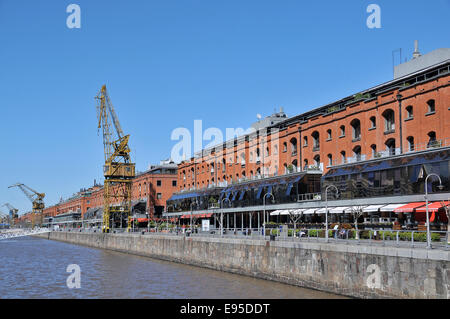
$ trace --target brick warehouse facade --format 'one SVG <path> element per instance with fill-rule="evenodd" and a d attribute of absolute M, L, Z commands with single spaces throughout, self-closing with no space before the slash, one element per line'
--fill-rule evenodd
<path fill-rule="evenodd" d="M 225 228 L 240 228 L 256 226 L 259 230 L 270 219 L 289 223 L 294 213 L 301 222 L 323 227 L 325 220 L 326 205 L 335 211 L 330 218 L 335 222 L 356 222 L 351 212 L 356 206 L 364 212 L 357 220 L 366 223 L 399 223 L 403 229 L 417 229 L 425 220 L 425 189 L 432 195 L 428 196 L 438 215 L 431 226 L 436 230 L 441 229 L 448 221 L 443 205 L 450 205 L 450 93 L 450 49 L 438 49 L 425 58 L 417 58 L 395 67 L 395 74 L 400 69 L 403 74 L 390 81 L 302 114 L 287 118 L 282 111 L 253 124 L 254 131 L 203 150 L 178 166 L 178 191 L 168 200 L 166 217 L 178 217 L 184 224 L 192 222 L 192 216 L 199 219 L 209 218 L 216 228 L 222 221 Z M 440 180 L 428 178 L 431 173 L 437 174 Z M 329 186 L 335 186 L 328 193 Z"/>
<path fill-rule="evenodd" d="M 294 171 L 304 171 L 317 168 L 325 174 L 331 167 L 359 160 L 367 160 L 389 154 L 401 154 L 426 149 L 432 142 L 450 145 L 450 83 L 449 62 L 433 68 L 389 82 L 306 113 L 291 118 L 257 132 L 240 137 L 214 148 L 206 149 L 189 160 L 181 163 L 178 168 L 178 178 L 179 192 L 216 186 L 224 186 L 251 179 L 281 175 Z"/>
<path fill-rule="evenodd" d="M 132 190 L 132 205 L 146 203 L 142 212 L 149 213 L 149 217 L 152 219 L 160 217 L 165 207 L 166 200 L 177 190 L 177 166 L 172 163 L 153 166 L 147 171 L 140 173 L 133 179 Z M 60 216 L 66 214 L 80 213 L 81 220 L 86 213 L 95 209 L 101 209 L 103 206 L 103 198 L 104 194 L 102 185 L 95 185 L 88 189 L 83 189 L 70 198 L 57 204 L 44 209 L 44 217 L 51 217 Z M 26 220 L 30 221 L 30 214 L 21 216 L 23 222 Z"/>

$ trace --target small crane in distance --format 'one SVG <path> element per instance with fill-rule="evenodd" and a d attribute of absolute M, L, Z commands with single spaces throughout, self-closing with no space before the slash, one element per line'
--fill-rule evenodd
<path fill-rule="evenodd" d="M 22 191 L 32 203 L 32 228 L 34 228 L 36 222 L 35 219 L 35 215 L 38 214 L 40 219 L 40 226 L 42 226 L 43 218 L 43 210 L 45 207 L 44 201 L 43 200 L 45 196 L 45 193 L 40 193 L 22 183 L 17 183 L 13 185 L 12 185 L 7 188 L 19 187 Z"/>

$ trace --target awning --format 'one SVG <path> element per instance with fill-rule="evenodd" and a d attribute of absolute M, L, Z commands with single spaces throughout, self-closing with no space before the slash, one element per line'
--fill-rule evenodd
<path fill-rule="evenodd" d="M 255 198 L 260 199 L 262 191 L 264 187 L 265 186 L 260 186 L 258 190 L 257 197 Z"/>
<path fill-rule="evenodd" d="M 307 210 L 305 209 L 299 209 L 295 210 L 292 214 L 297 215 L 301 214 L 305 211 Z"/>
<path fill-rule="evenodd" d="M 428 211 L 431 212 L 437 212 L 440 210 L 444 210 L 444 209 L 441 202 L 432 202 L 434 203 L 429 203 L 428 207 Z M 416 212 L 426 212 L 426 206 L 424 206 L 416 209 Z M 445 207 L 446 206 L 449 206 L 450 204 L 449 200 L 448 202 L 444 202 Z"/>
<path fill-rule="evenodd" d="M 385 205 L 370 205 L 370 206 L 363 208 L 363 212 L 369 212 L 367 213 L 374 212 L 378 212 L 378 210 L 382 207 L 387 206 Z"/>
<path fill-rule="evenodd" d="M 426 205 L 426 202 L 416 202 L 414 203 L 410 203 L 408 204 L 395 209 L 394 210 L 395 213 L 412 213 L 415 209 L 420 207 Z"/>
<path fill-rule="evenodd" d="M 335 207 L 333 208 L 329 211 L 329 212 L 333 214 L 338 214 L 347 213 L 351 212 L 351 208 L 349 207 Z"/>
<path fill-rule="evenodd" d="M 393 204 L 387 205 L 381 208 L 380 207 L 380 212 L 394 212 L 394 210 L 398 208 L 407 205 L 404 203 L 402 204 Z"/>
<path fill-rule="evenodd" d="M 318 208 L 311 208 L 313 209 L 308 209 L 303 212 L 304 215 L 311 215 L 315 213 Z"/>
<path fill-rule="evenodd" d="M 134 219 L 132 220 L 136 220 L 140 223 L 143 222 L 148 222 L 148 219 L 146 218 L 136 218 L 138 219 Z"/>
<path fill-rule="evenodd" d="M 282 210 L 277 210 L 275 211 L 270 213 L 270 216 L 277 216 L 281 214 L 279 213 L 283 211 Z"/>

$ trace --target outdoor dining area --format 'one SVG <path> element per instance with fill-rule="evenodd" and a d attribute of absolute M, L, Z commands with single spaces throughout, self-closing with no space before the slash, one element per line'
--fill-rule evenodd
<path fill-rule="evenodd" d="M 327 207 L 321 207 L 305 209 L 289 209 L 271 211 L 269 221 L 278 224 L 298 225 L 301 227 L 311 228 L 309 227 L 323 228 L 326 222 L 337 224 L 354 224 L 357 222 L 360 229 L 423 230 L 426 220 L 426 202 L 415 202 L 411 203 L 385 204 L 378 205 Z M 447 230 L 449 216 L 450 202 L 436 202 L 428 203 L 428 210 L 430 222 L 430 228 L 433 230 Z"/>

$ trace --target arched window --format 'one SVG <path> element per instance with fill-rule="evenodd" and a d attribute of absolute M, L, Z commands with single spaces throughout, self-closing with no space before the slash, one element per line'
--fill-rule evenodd
<path fill-rule="evenodd" d="M 389 155 L 395 155 L 396 153 L 396 146 L 395 139 L 391 138 L 392 139 L 388 139 L 385 144 L 386 145 L 386 149 L 389 153 Z"/>
<path fill-rule="evenodd" d="M 373 116 L 371 117 L 370 118 L 370 129 L 375 129 L 376 127 L 376 118 L 377 117 Z"/>
<path fill-rule="evenodd" d="M 414 137 L 410 136 L 408 138 L 407 136 L 408 147 L 408 151 L 414 151 Z"/>
<path fill-rule="evenodd" d="M 245 166 L 246 163 L 245 158 L 245 153 L 242 153 L 240 154 L 241 166 Z"/>
<path fill-rule="evenodd" d="M 332 154 L 329 154 L 327 155 L 328 159 L 328 166 L 332 166 L 333 165 Z"/>
<path fill-rule="evenodd" d="M 308 167 L 308 160 L 306 159 L 304 159 L 304 165 L 305 171 Z"/>
<path fill-rule="evenodd" d="M 260 161 L 260 150 L 258 147 L 256 150 L 256 163 L 259 163 Z"/>
<path fill-rule="evenodd" d="M 313 151 L 316 151 L 320 149 L 320 139 L 319 141 L 320 136 L 318 132 L 316 131 L 314 131 L 311 136 L 312 136 L 313 140 Z"/>
<path fill-rule="evenodd" d="M 393 110 L 389 109 L 382 113 L 385 120 L 385 132 L 388 133 L 393 132 L 395 129 L 395 114 Z"/>
<path fill-rule="evenodd" d="M 341 163 L 344 164 L 346 163 L 346 153 L 345 151 L 341 151 Z"/>
<path fill-rule="evenodd" d="M 246 176 L 246 172 L 244 171 L 242 171 L 241 176 L 244 177 Z"/>
<path fill-rule="evenodd" d="M 320 156 L 318 155 L 317 154 L 314 158 L 314 164 L 316 167 L 320 167 Z"/>
<path fill-rule="evenodd" d="M 270 155 L 269 147 L 266 147 L 266 149 L 265 156 L 267 157 L 271 156 Z"/>
<path fill-rule="evenodd" d="M 293 171 L 293 172 L 297 172 L 298 161 L 296 159 L 292 161 Z"/>
<path fill-rule="evenodd" d="M 372 154 L 372 158 L 376 158 L 378 156 L 377 149 L 376 145 L 374 144 L 372 144 L 371 147 Z"/>
<path fill-rule="evenodd" d="M 406 119 L 412 119 L 413 117 L 413 106 L 410 105 L 406 107 Z"/>
<path fill-rule="evenodd" d="M 435 100 L 433 99 L 431 99 L 427 101 L 428 109 L 428 113 L 434 113 L 435 111 Z"/>
<path fill-rule="evenodd" d="M 297 153 L 297 140 L 296 138 L 292 138 L 290 141 L 291 149 L 291 155 L 295 156 Z"/>
<path fill-rule="evenodd" d="M 250 163 L 253 163 L 253 152 L 250 152 L 249 156 L 250 158 Z"/>
<path fill-rule="evenodd" d="M 340 127 L 340 137 L 345 137 L 345 126 L 343 125 L 341 126 Z"/>
<path fill-rule="evenodd" d="M 436 133 L 433 131 L 432 131 L 428 133 L 429 140 L 427 146 L 430 147 L 435 147 L 440 146 L 440 142 L 437 141 Z"/>
<path fill-rule="evenodd" d="M 355 119 L 353 120 L 352 120 L 350 124 L 351 124 L 352 128 L 352 136 L 353 140 L 360 140 L 361 138 L 361 124 L 359 119 Z"/>
<path fill-rule="evenodd" d="M 283 152 L 287 152 L 287 143 L 285 142 L 283 142 Z"/>
<path fill-rule="evenodd" d="M 308 140 L 307 136 L 304 136 L 303 139 L 304 142 L 303 145 L 305 147 L 309 146 L 308 145 Z"/>
<path fill-rule="evenodd" d="M 327 131 L 327 140 L 331 140 L 332 138 L 332 131 L 333 130 L 329 129 Z"/>
<path fill-rule="evenodd" d="M 356 159 L 356 161 L 360 161 L 361 159 L 361 148 L 360 146 L 356 146 L 353 148 L 353 152 Z"/>

